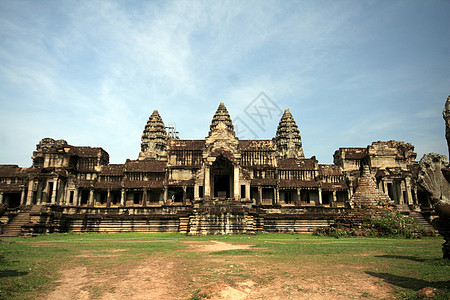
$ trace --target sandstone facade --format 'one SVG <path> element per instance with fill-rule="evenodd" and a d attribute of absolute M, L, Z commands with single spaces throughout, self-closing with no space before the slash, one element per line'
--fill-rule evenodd
<path fill-rule="evenodd" d="M 101 148 L 72 146 L 63 140 L 43 139 L 33 153 L 33 165 L 29 168 L 20 168 L 14 165 L 0 165 L 0 203 L 3 207 L 0 222 L 8 223 L 18 214 L 25 211 L 30 214 L 29 222 L 22 226 L 22 232 L 40 233 L 55 231 L 99 231 L 108 232 L 131 231 L 178 231 L 190 234 L 209 234 L 243 232 L 249 233 L 261 230 L 283 232 L 311 232 L 317 227 L 329 225 L 338 214 L 351 207 L 364 164 L 374 180 L 372 185 L 378 188 L 377 197 L 384 195 L 398 205 L 427 208 L 429 201 L 416 182 L 418 168 L 413 145 L 398 141 L 375 142 L 365 148 L 340 148 L 334 155 L 334 165 L 319 164 L 315 157 L 305 158 L 299 129 L 289 109 L 284 112 L 274 138 L 270 140 L 239 140 L 236 136 L 231 118 L 224 104 L 220 104 L 212 119 L 208 136 L 203 140 L 170 140 L 160 114 L 155 110 L 151 115 L 143 131 L 141 149 L 137 160 L 128 160 L 123 164 L 109 164 L 109 154 Z"/>

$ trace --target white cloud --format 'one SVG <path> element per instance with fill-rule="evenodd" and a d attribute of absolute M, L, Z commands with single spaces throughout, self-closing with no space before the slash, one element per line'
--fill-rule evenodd
<path fill-rule="evenodd" d="M 5 91 L 0 100 L 6 114 L 21 120 L 14 128 L 3 122 L 0 128 L 7 140 L 13 141 L 18 134 L 35 145 L 43 135 L 59 134 L 69 142 L 105 147 L 114 162 L 121 162 L 127 157 L 135 158 L 139 151 L 140 135 L 148 117 L 155 108 L 159 110 L 165 122 L 176 122 L 183 138 L 203 138 L 208 132 L 210 120 L 220 101 L 224 101 L 233 117 L 237 116 L 262 90 L 283 109 L 289 107 L 310 143 L 311 154 L 322 151 L 316 141 L 335 143 L 341 137 L 343 146 L 348 141 L 362 141 L 379 136 L 401 136 L 411 124 L 410 115 L 427 120 L 433 118 L 433 113 L 417 104 L 421 97 L 435 97 L 449 80 L 447 75 L 439 75 L 439 63 L 428 57 L 413 64 L 405 58 L 394 60 L 403 49 L 393 42 L 390 64 L 376 52 L 389 53 L 384 43 L 392 30 L 383 26 L 406 21 L 414 10 L 408 7 L 408 16 L 401 15 L 405 6 L 398 4 L 373 4 L 349 2 L 329 2 L 319 5 L 315 2 L 253 1 L 214 2 L 190 1 L 144 2 L 92 1 L 52 3 L 18 2 L 4 1 L 0 10 L 0 87 Z M 32 150 L 18 143 L 10 145 L 27 158 Z M 261 138 L 272 138 L 276 131 L 277 120 L 262 134 Z M 430 133 L 437 125 L 428 121 L 423 127 Z M 427 55 L 408 48 L 414 58 Z M 422 74 L 419 70 L 433 70 L 437 73 Z M 419 136 L 425 129 L 414 128 Z M 38 127 L 31 132 L 25 129 Z"/>

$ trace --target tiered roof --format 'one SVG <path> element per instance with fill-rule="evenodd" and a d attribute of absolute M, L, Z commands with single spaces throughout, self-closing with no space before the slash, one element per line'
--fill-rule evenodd
<path fill-rule="evenodd" d="M 358 185 L 355 192 L 350 200 L 351 207 L 363 208 L 367 208 L 382 207 L 390 205 L 394 205 L 393 204 L 392 200 L 383 192 L 378 189 L 375 182 L 370 173 L 369 168 L 366 164 L 364 167 L 362 176 L 358 179 Z"/>
<path fill-rule="evenodd" d="M 275 139 L 276 139 L 277 148 L 279 157 L 284 158 L 304 158 L 304 153 L 303 153 L 301 137 L 300 132 L 296 123 L 292 115 L 288 109 L 286 109 L 281 119 L 277 130 Z"/>
<path fill-rule="evenodd" d="M 235 135 L 234 128 L 231 118 L 223 102 L 221 102 L 215 114 L 214 115 L 211 123 L 210 128 L 209 136 L 211 136 L 211 133 L 216 130 L 217 126 L 221 123 L 225 124 L 227 130 L 233 134 L 234 135 Z"/>
<path fill-rule="evenodd" d="M 155 109 L 147 122 L 142 135 L 141 142 L 141 152 L 138 159 L 165 159 L 166 155 L 165 151 L 166 151 L 168 143 L 168 137 L 163 120 L 156 109 Z"/>

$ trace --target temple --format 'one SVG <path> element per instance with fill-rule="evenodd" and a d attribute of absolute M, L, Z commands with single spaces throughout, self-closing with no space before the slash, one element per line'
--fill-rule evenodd
<path fill-rule="evenodd" d="M 320 164 L 314 156 L 305 158 L 300 131 L 290 111 L 285 109 L 274 138 L 269 140 L 240 140 L 236 136 L 232 120 L 224 104 L 220 104 L 212 119 L 207 137 L 202 140 L 178 140 L 168 135 L 164 122 L 157 110 L 153 111 L 143 131 L 140 151 L 136 160 L 128 160 L 123 164 L 109 164 L 109 154 L 101 148 L 72 146 L 65 141 L 43 138 L 33 152 L 31 168 L 21 168 L 16 165 L 0 165 L 0 224 L 4 235 L 35 234 L 51 232 L 122 232 L 127 231 L 150 232 L 180 232 L 192 235 L 240 233 L 254 233 L 260 231 L 305 233 L 332 224 L 337 215 L 362 203 L 391 203 L 399 209 L 425 213 L 432 208 L 427 195 L 417 183 L 418 165 L 412 144 L 397 141 L 375 142 L 364 148 L 341 148 L 334 152 L 334 165 Z"/>

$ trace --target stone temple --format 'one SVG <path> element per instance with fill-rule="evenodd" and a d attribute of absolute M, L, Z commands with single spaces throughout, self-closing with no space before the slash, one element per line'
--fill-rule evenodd
<path fill-rule="evenodd" d="M 43 138 L 33 152 L 31 168 L 21 168 L 16 165 L 0 165 L 0 223 L 2 236 L 29 235 L 52 232 L 124 232 L 128 231 L 147 232 L 180 232 L 192 235 L 240 233 L 254 233 L 259 231 L 303 233 L 312 232 L 319 227 L 328 227 L 341 212 L 372 203 L 391 202 L 400 210 L 420 218 L 432 212 L 427 193 L 417 184 L 418 165 L 412 144 L 397 141 L 375 142 L 365 148 L 341 148 L 334 152 L 334 165 L 320 164 L 314 156 L 305 158 L 300 131 L 290 111 L 286 109 L 280 121 L 274 138 L 269 140 L 241 140 L 236 137 L 232 120 L 224 104 L 220 104 L 212 119 L 207 137 L 202 140 L 181 140 L 172 138 L 168 133 L 162 118 L 156 109 L 150 116 L 142 134 L 141 150 L 136 160 L 128 160 L 123 164 L 109 164 L 109 155 L 103 148 L 72 146 L 65 141 Z"/>

